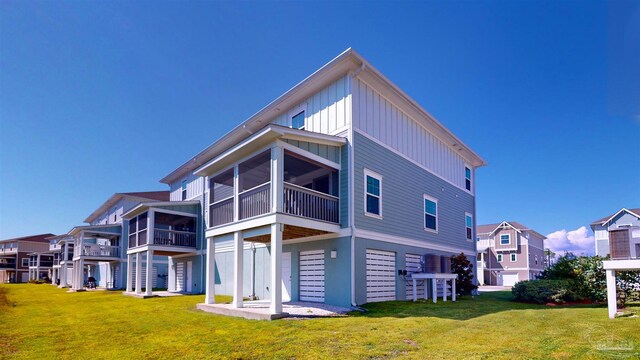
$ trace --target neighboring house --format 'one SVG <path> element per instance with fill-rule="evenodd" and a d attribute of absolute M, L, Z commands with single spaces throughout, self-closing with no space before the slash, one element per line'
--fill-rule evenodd
<path fill-rule="evenodd" d="M 147 258 L 143 257 L 137 258 L 140 268 L 128 262 L 129 241 L 132 237 L 127 221 L 123 221 L 125 214 L 142 203 L 151 202 L 167 202 L 169 198 L 169 191 L 116 193 L 84 220 L 90 225 L 75 226 L 67 234 L 49 239 L 50 243 L 50 251 L 57 252 L 58 262 L 54 261 L 54 283 L 59 281 L 61 287 L 70 286 L 73 291 L 83 291 L 90 277 L 95 279 L 98 287 L 110 289 L 123 289 L 128 285 L 126 282 L 128 269 L 132 269 L 134 281 L 139 278 L 135 276 L 135 268 L 141 269 L 139 273 L 144 280 L 137 281 L 137 292 L 141 293 L 141 288 L 146 286 L 148 280 L 154 287 L 166 288 L 167 266 L 167 258 L 159 254 L 153 257 L 149 267 L 145 266 Z M 152 269 L 147 277 L 146 273 L 148 268 Z M 141 223 L 139 234 L 143 232 Z"/>
<path fill-rule="evenodd" d="M 630 209 L 623 208 L 615 213 L 593 222 L 590 225 L 595 237 L 595 255 L 605 257 L 611 254 L 611 250 L 614 250 L 612 257 L 626 257 L 632 254 L 640 254 L 640 250 L 636 250 L 636 246 L 629 247 L 624 245 L 619 249 L 611 249 L 610 240 L 612 237 L 616 238 L 629 239 L 624 241 L 630 241 L 639 247 L 640 245 L 634 239 L 640 239 L 640 208 Z"/>
<path fill-rule="evenodd" d="M 51 278 L 53 266 L 53 260 L 54 256 L 53 253 L 47 252 L 35 252 L 30 254 L 29 255 L 29 280 L 45 280 L 46 278 L 48 282 Z"/>
<path fill-rule="evenodd" d="M 30 254 L 34 252 L 46 252 L 48 249 L 48 242 L 47 238 L 53 236 L 53 234 L 48 233 L 46 234 L 35 235 L 3 240 L 0 240 L 0 283 L 21 283 L 28 282 L 30 275 Z"/>
<path fill-rule="evenodd" d="M 610 318 L 614 318 L 617 312 L 616 273 L 623 271 L 635 271 L 640 270 L 640 208 L 630 209 L 622 208 L 618 212 L 593 222 L 590 225 L 595 234 L 596 248 L 596 255 L 605 257 L 609 255 L 610 259 L 603 261 L 603 267 L 606 271 L 608 311 Z"/>
<path fill-rule="evenodd" d="M 407 284 L 397 270 L 414 269 L 424 254 L 451 256 L 463 252 L 474 262 L 476 258 L 475 225 L 475 170 L 486 163 L 444 126 L 351 48 L 337 57 L 162 179 L 171 188 L 171 201 L 188 201 L 201 208 L 202 217 L 195 218 L 196 246 L 179 255 L 174 248 L 161 251 L 170 257 L 170 277 L 198 289 L 205 283 L 207 305 L 214 302 L 214 293 L 233 295 L 233 307 L 243 307 L 243 297 L 269 299 L 271 314 L 281 314 L 283 301 L 311 301 L 343 306 L 406 298 Z M 152 209 L 153 205 L 143 205 L 124 216 L 138 216 Z M 176 208 L 177 215 L 186 216 L 191 212 Z M 192 223 L 185 226 L 193 234 Z"/>
<path fill-rule="evenodd" d="M 503 286 L 513 286 L 516 282 L 533 279 L 544 270 L 544 244 L 545 236 L 515 221 L 506 221 L 495 224 L 481 225 L 477 227 L 478 256 L 477 271 L 479 284 Z"/>

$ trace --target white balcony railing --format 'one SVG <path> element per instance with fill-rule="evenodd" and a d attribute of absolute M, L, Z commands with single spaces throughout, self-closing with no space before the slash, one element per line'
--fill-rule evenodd
<path fill-rule="evenodd" d="M 265 183 L 243 192 L 238 195 L 239 207 L 239 219 L 245 219 L 271 212 L 271 182 Z"/>
<path fill-rule="evenodd" d="M 233 197 L 232 197 L 216 202 L 210 205 L 210 226 L 215 226 L 224 224 L 232 222 L 233 220 L 234 204 Z"/>
<path fill-rule="evenodd" d="M 173 230 L 154 229 L 154 237 L 151 243 L 155 245 L 170 246 L 189 247 L 196 248 L 196 233 L 192 232 L 177 231 Z"/>
<path fill-rule="evenodd" d="M 337 197 L 289 183 L 284 183 L 283 211 L 288 214 L 334 223 L 339 223 L 339 198 Z"/>
<path fill-rule="evenodd" d="M 120 257 L 120 248 L 117 246 L 102 245 L 92 244 L 87 244 L 82 247 L 82 254 L 80 254 L 84 256 L 99 257 Z"/>

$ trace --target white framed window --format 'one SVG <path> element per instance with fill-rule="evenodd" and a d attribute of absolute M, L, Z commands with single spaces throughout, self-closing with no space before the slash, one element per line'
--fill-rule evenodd
<path fill-rule="evenodd" d="M 512 262 L 516 262 L 517 260 L 517 254 L 515 253 L 511 253 L 510 256 L 510 261 Z"/>
<path fill-rule="evenodd" d="M 291 118 L 291 128 L 304 130 L 305 128 L 305 109 L 294 112 Z"/>
<path fill-rule="evenodd" d="M 503 260 L 503 255 L 501 254 L 497 254 L 497 260 L 498 262 L 502 262 Z"/>
<path fill-rule="evenodd" d="M 365 215 L 382 218 L 382 176 L 365 168 L 364 173 L 364 183 L 365 203 L 364 205 Z"/>
<path fill-rule="evenodd" d="M 510 243 L 510 234 L 503 234 L 501 235 L 500 236 L 500 244 L 503 245 L 509 245 Z"/>
<path fill-rule="evenodd" d="M 22 261 L 22 267 L 29 267 L 29 258 L 22 258 L 21 263 Z"/>
<path fill-rule="evenodd" d="M 467 213 L 465 213 L 465 220 L 466 234 L 466 238 L 468 241 L 472 241 L 473 237 L 473 218 L 471 214 Z"/>
<path fill-rule="evenodd" d="M 423 198 L 424 202 L 424 226 L 425 230 L 437 232 L 438 230 L 438 216 L 437 218 L 438 210 L 437 211 L 438 204 L 438 200 L 425 194 L 424 194 Z"/>
<path fill-rule="evenodd" d="M 183 180 L 181 184 L 181 198 L 183 201 L 187 199 L 187 180 Z"/>
<path fill-rule="evenodd" d="M 536 254 L 535 257 L 535 264 L 538 265 L 538 258 Z"/>
<path fill-rule="evenodd" d="M 472 185 L 472 172 L 470 166 L 466 165 L 465 166 L 465 186 L 466 190 L 471 191 Z"/>

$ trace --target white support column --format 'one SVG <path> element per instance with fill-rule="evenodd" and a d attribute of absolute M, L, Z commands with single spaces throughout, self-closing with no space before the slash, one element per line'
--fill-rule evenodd
<path fill-rule="evenodd" d="M 434 277 L 432 280 L 432 294 L 433 302 L 436 303 L 437 303 L 437 281 Z"/>
<path fill-rule="evenodd" d="M 270 314 L 278 314 L 282 313 L 282 236 L 282 223 L 275 223 L 271 225 L 271 291 Z"/>
<path fill-rule="evenodd" d="M 136 294 L 140 294 L 142 293 L 141 288 L 142 290 L 142 254 L 143 253 L 140 252 L 136 253 L 136 273 L 135 292 Z"/>
<path fill-rule="evenodd" d="M 126 292 L 130 293 L 131 291 L 132 293 L 132 289 L 133 277 L 132 279 L 133 273 L 133 257 L 131 254 L 127 254 L 127 268 L 126 273 L 127 271 L 126 280 Z"/>
<path fill-rule="evenodd" d="M 236 164 L 234 165 L 233 194 L 233 221 L 236 222 L 239 220 L 239 211 L 240 207 L 239 204 L 239 197 L 238 195 L 240 191 L 239 167 L 237 163 Z"/>
<path fill-rule="evenodd" d="M 147 296 L 151 296 L 152 294 L 152 284 L 153 286 L 152 280 L 153 270 L 152 272 L 153 266 L 153 250 L 148 250 L 147 252 L 146 273 L 146 282 L 145 280 L 146 287 L 146 291 L 145 295 Z"/>
<path fill-rule="evenodd" d="M 36 261 L 35 278 L 37 280 L 39 280 L 40 276 L 40 266 L 41 256 L 42 255 L 38 254 L 36 256 Z"/>
<path fill-rule="evenodd" d="M 65 261 L 65 264 L 61 265 L 60 270 L 60 282 L 59 287 L 66 287 L 67 283 L 67 265 Z"/>
<path fill-rule="evenodd" d="M 168 271 L 167 290 L 171 292 L 172 292 L 176 291 L 175 284 L 176 279 L 175 272 L 175 261 L 173 257 L 169 256 L 168 259 Z"/>
<path fill-rule="evenodd" d="M 81 257 L 80 260 L 78 262 L 78 273 L 79 271 L 78 280 L 78 288 L 79 290 L 84 289 L 84 261 Z"/>
<path fill-rule="evenodd" d="M 206 287 L 205 304 L 215 304 L 215 238 L 210 237 L 206 239 L 207 245 L 206 254 L 207 252 L 206 261 Z"/>
<path fill-rule="evenodd" d="M 244 246 L 243 235 L 241 231 L 236 231 L 234 234 L 234 282 L 233 299 L 232 306 L 235 308 L 243 308 L 243 258 Z"/>
<path fill-rule="evenodd" d="M 455 278 L 451 280 L 452 288 L 452 301 L 455 302 L 456 300 L 456 280 Z"/>
<path fill-rule="evenodd" d="M 147 237 L 146 242 L 149 246 L 150 245 L 154 243 L 155 234 L 154 230 L 155 224 L 155 213 L 153 209 L 149 209 L 147 219 Z"/>
<path fill-rule="evenodd" d="M 272 212 L 282 212 L 283 206 L 283 189 L 284 167 L 284 152 L 282 148 L 275 145 L 271 149 L 271 188 Z"/>
<path fill-rule="evenodd" d="M 615 270 L 606 270 L 607 295 L 608 309 L 608 315 L 610 319 L 614 319 L 617 312 L 617 302 L 616 279 L 616 274 Z"/>

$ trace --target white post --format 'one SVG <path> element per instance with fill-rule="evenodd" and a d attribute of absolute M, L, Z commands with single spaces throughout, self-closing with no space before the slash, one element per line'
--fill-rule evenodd
<path fill-rule="evenodd" d="M 432 293 L 433 303 L 437 303 L 437 280 L 438 279 L 434 278 L 432 280 Z"/>
<path fill-rule="evenodd" d="M 243 246 L 243 233 L 237 230 L 234 234 L 234 280 L 233 301 L 232 306 L 235 308 L 243 308 Z"/>
<path fill-rule="evenodd" d="M 215 238 L 209 237 L 207 240 L 207 247 L 206 251 L 207 255 L 206 260 L 206 287 L 205 304 L 215 304 Z"/>
<path fill-rule="evenodd" d="M 272 212 L 282 212 L 283 204 L 282 205 L 283 192 L 284 164 L 284 153 L 282 148 L 275 145 L 271 148 L 271 186 Z"/>
<path fill-rule="evenodd" d="M 282 265 L 281 267 L 282 259 L 282 223 L 271 224 L 271 291 L 270 314 L 277 314 L 282 313 Z"/>
<path fill-rule="evenodd" d="M 233 194 L 233 221 L 235 222 L 239 220 L 239 208 L 240 210 L 239 201 L 239 197 L 238 195 L 240 191 L 240 190 L 239 167 L 238 164 L 234 165 Z"/>
<path fill-rule="evenodd" d="M 167 290 L 170 292 L 174 292 L 176 291 L 175 284 L 176 279 L 175 272 L 175 261 L 173 257 L 169 255 L 168 260 L 168 273 L 167 286 Z"/>
<path fill-rule="evenodd" d="M 147 252 L 146 273 L 146 296 L 151 296 L 152 294 L 152 280 L 153 270 L 152 272 L 153 266 L 152 268 L 153 262 L 153 250 L 148 250 Z"/>
<path fill-rule="evenodd" d="M 452 301 L 455 302 L 456 300 L 456 280 L 455 278 L 451 280 L 452 284 Z"/>
<path fill-rule="evenodd" d="M 447 280 L 446 278 L 442 280 L 443 286 L 443 301 L 446 302 L 447 300 Z"/>
<path fill-rule="evenodd" d="M 153 209 L 148 210 L 147 223 L 147 236 L 146 243 L 149 245 L 154 244 L 155 237 L 155 233 L 154 229 L 155 225 L 155 213 Z"/>
<path fill-rule="evenodd" d="M 617 303 L 616 278 L 616 274 L 615 270 L 606 270 L 607 293 L 608 311 L 608 315 L 610 319 L 614 319 L 617 312 Z"/>
<path fill-rule="evenodd" d="M 412 288 L 413 302 L 416 302 L 417 300 L 417 279 L 414 277 L 412 280 Z"/>
<path fill-rule="evenodd" d="M 142 259 L 141 252 L 137 252 L 139 253 L 136 253 L 136 272 L 135 293 L 137 294 L 141 294 L 142 284 Z"/>
<path fill-rule="evenodd" d="M 81 259 L 78 262 L 78 269 L 79 273 L 78 280 L 78 289 L 84 289 L 84 262 L 83 258 L 79 258 Z"/>
<path fill-rule="evenodd" d="M 36 280 L 39 280 L 40 274 L 40 264 L 41 256 L 42 255 L 38 254 L 36 256 L 36 265 L 35 276 Z"/>
<path fill-rule="evenodd" d="M 127 268 L 126 273 L 127 271 L 126 280 L 126 292 L 128 293 L 132 292 L 132 288 L 133 278 L 132 279 L 133 271 L 133 257 L 131 254 L 127 254 Z"/>
<path fill-rule="evenodd" d="M 61 265 L 60 270 L 61 271 L 60 276 L 60 284 L 57 286 L 62 287 L 66 287 L 67 283 L 67 266 L 66 261 L 64 265 Z"/>

